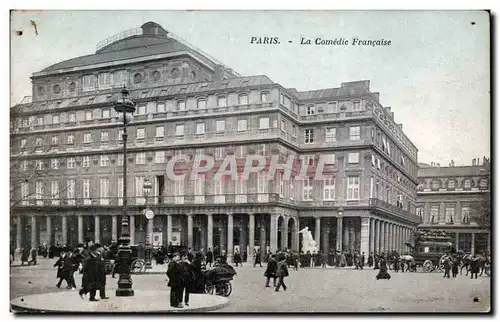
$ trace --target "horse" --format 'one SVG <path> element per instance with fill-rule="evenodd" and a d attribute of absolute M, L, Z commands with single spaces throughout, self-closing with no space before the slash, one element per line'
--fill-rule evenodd
<path fill-rule="evenodd" d="M 400 256 L 400 261 L 403 268 L 405 264 L 406 265 L 406 269 L 408 272 L 412 264 L 413 266 L 414 264 L 414 260 L 413 256 L 409 255 L 404 255 Z"/>
<path fill-rule="evenodd" d="M 460 275 L 462 275 L 462 271 L 465 266 L 466 270 L 466 276 L 468 275 L 470 268 L 471 265 L 474 259 L 474 257 L 470 254 L 464 254 L 463 252 L 459 252 L 460 255 L 461 253 L 460 270 Z"/>

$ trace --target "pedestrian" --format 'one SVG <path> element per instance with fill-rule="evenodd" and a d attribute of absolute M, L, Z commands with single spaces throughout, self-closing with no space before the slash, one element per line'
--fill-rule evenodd
<path fill-rule="evenodd" d="M 480 258 L 476 257 L 474 258 L 473 258 L 472 262 L 471 262 L 469 270 L 471 274 L 471 278 L 472 280 L 474 276 L 476 280 L 477 279 L 479 271 L 480 271 L 480 264 L 479 259 Z"/>
<path fill-rule="evenodd" d="M 37 265 L 37 250 L 36 248 L 32 248 L 31 251 L 31 259 L 28 263 L 29 266 L 32 262 L 35 265 Z"/>
<path fill-rule="evenodd" d="M 80 297 L 83 299 L 83 295 L 90 293 L 89 301 L 98 301 L 95 297 L 97 289 L 101 289 L 100 284 L 102 280 L 100 274 L 100 270 L 99 263 L 100 255 L 96 253 L 97 248 L 95 245 L 91 245 L 87 256 L 84 262 L 82 272 L 83 272 L 82 283 L 82 287 L 79 292 Z M 104 294 L 99 294 L 102 296 Z"/>
<path fill-rule="evenodd" d="M 443 267 L 445 272 L 443 277 L 446 278 L 450 278 L 450 270 L 451 268 L 450 261 L 449 257 L 445 257 L 443 261 Z"/>
<path fill-rule="evenodd" d="M 380 269 L 376 277 L 377 280 L 382 279 L 388 279 L 388 281 L 391 277 L 387 270 L 387 265 L 386 261 L 384 257 L 381 257 L 379 264 L 380 268 Z"/>
<path fill-rule="evenodd" d="M 288 276 L 290 276 L 289 275 L 286 263 L 286 262 L 283 255 L 279 259 L 278 268 L 277 266 L 276 274 L 278 281 L 275 291 L 278 292 L 281 285 L 286 292 L 287 288 L 287 287 L 284 282 L 284 278 Z"/>
<path fill-rule="evenodd" d="M 241 255 L 237 249 L 234 255 L 234 262 L 237 268 L 238 264 L 240 264 L 241 268 L 243 266 L 242 263 Z"/>
<path fill-rule="evenodd" d="M 194 274 L 193 269 L 191 263 L 188 258 L 189 254 L 183 254 L 179 263 L 180 272 L 181 278 L 181 288 L 179 291 L 179 302 L 181 302 L 184 293 L 184 305 L 189 306 L 190 293 L 192 285 L 194 281 Z"/>
<path fill-rule="evenodd" d="M 368 267 L 372 267 L 373 265 L 373 252 L 370 252 L 368 259 Z"/>
<path fill-rule="evenodd" d="M 452 275 L 454 279 L 457 275 L 458 273 L 458 268 L 460 263 L 458 258 L 456 257 L 452 260 L 451 264 L 452 266 L 451 271 L 452 269 Z"/>
<path fill-rule="evenodd" d="M 56 285 L 57 288 L 60 288 L 61 285 L 64 280 L 66 280 L 68 288 L 70 285 L 67 278 L 67 271 L 65 265 L 64 267 L 65 258 L 68 254 L 64 253 L 58 259 L 54 265 L 53 266 L 53 267 L 57 267 L 57 273 L 56 278 L 60 278 L 57 284 Z"/>
<path fill-rule="evenodd" d="M 180 261 L 180 257 L 179 253 L 174 253 L 172 261 L 170 261 L 166 274 L 169 280 L 167 285 L 171 287 L 170 296 L 170 307 L 182 308 L 182 283 L 180 266 L 178 262 Z M 178 295 L 181 294 L 181 296 Z"/>
<path fill-rule="evenodd" d="M 360 257 L 359 263 L 360 269 L 363 269 L 365 261 L 365 254 L 363 251 Z"/>
<path fill-rule="evenodd" d="M 213 251 L 212 253 L 211 248 L 208 248 L 208 250 L 206 254 L 206 264 L 209 264 L 209 267 L 211 267 L 213 262 Z"/>
<path fill-rule="evenodd" d="M 325 251 L 325 253 L 322 253 L 321 260 L 321 266 L 322 268 L 326 268 L 326 266 L 328 259 L 328 255 Z"/>
<path fill-rule="evenodd" d="M 273 278 L 273 286 L 276 287 L 276 278 L 277 264 L 275 255 L 272 255 L 268 261 L 266 270 L 264 274 L 265 277 L 266 275 L 266 283 L 265 287 L 270 287 L 269 282 L 270 284 L 270 279 Z"/>
<path fill-rule="evenodd" d="M 254 248 L 254 253 L 253 255 L 254 259 L 254 263 L 253 267 L 254 267 L 258 264 L 259 264 L 261 268 L 262 266 L 261 261 L 261 257 L 260 252 L 257 252 Z"/>

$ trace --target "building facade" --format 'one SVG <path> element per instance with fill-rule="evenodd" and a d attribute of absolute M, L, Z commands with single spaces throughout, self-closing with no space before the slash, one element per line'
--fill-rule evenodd
<path fill-rule="evenodd" d="M 246 250 L 270 248 L 272 252 L 281 247 L 299 249 L 301 236 L 298 231 L 308 226 L 322 251 L 331 249 L 366 252 L 405 251 L 404 243 L 421 220 L 416 214 L 418 151 L 394 119 L 391 108 L 380 105 L 379 94 L 370 91 L 369 81 L 347 82 L 336 88 L 300 92 L 275 83 L 265 76 L 242 77 L 206 54 L 169 33 L 156 23 L 148 22 L 139 29 L 111 37 L 100 44 L 95 54 L 67 60 L 32 74 L 33 95 L 11 109 L 11 241 L 17 248 L 43 243 L 72 245 L 91 240 L 105 245 L 120 236 L 123 195 L 123 162 L 127 162 L 128 199 L 132 243 L 143 243 L 146 238 L 147 223 L 143 213 L 147 205 L 157 214 L 153 221 L 153 244 L 178 243 L 196 249 L 225 249 L 230 257 L 235 249 Z M 277 171 L 272 181 L 263 180 L 265 173 L 253 173 L 248 180 L 217 180 L 209 173 L 194 180 L 171 181 L 166 174 L 167 163 L 174 155 L 189 155 L 192 160 L 200 154 L 214 156 L 216 169 L 226 155 L 234 155 L 240 170 L 247 155 L 259 154 L 265 156 L 268 164 L 272 154 L 284 162 L 290 156 L 296 157 L 290 178 L 283 179 L 283 171 Z M 122 160 L 121 121 L 112 107 L 124 85 L 138 108 L 128 129 L 128 159 Z M 328 157 L 324 170 L 327 179 L 315 180 L 314 171 L 321 154 Z M 152 190 L 147 196 L 143 188 L 145 180 L 152 183 Z M 190 167 L 189 163 L 175 165 L 176 172 Z M 305 167 L 305 176 L 299 180 L 299 171 Z"/>
<path fill-rule="evenodd" d="M 426 165 L 422 163 L 418 172 L 419 182 L 417 204 L 417 214 L 422 217 L 422 224 L 417 228 L 422 229 L 443 231 L 452 236 L 456 249 L 475 254 L 479 252 L 490 252 L 490 229 L 481 217 L 490 210 L 490 188 L 491 182 L 490 163 L 489 159 L 483 157 L 482 164 L 479 159 L 474 159 L 471 166 L 454 166 L 454 161 L 450 163 L 449 167 L 442 167 L 437 164 Z"/>

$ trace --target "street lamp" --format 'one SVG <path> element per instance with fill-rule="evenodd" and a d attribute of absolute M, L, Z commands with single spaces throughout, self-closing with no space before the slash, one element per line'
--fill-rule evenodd
<path fill-rule="evenodd" d="M 135 105 L 128 97 L 129 93 L 125 86 L 121 92 L 122 96 L 122 99 L 115 102 L 114 107 L 116 111 L 123 120 L 123 133 L 122 135 L 123 143 L 123 213 L 121 219 L 121 235 L 118 241 L 120 245 L 118 252 L 119 258 L 119 266 L 120 270 L 118 282 L 117 281 L 118 287 L 115 293 L 117 297 L 128 296 L 134 296 L 134 291 L 132 288 L 132 280 L 130 274 L 130 264 L 132 251 L 129 244 L 130 242 L 130 236 L 127 212 L 127 136 L 127 123 L 131 121 L 131 119 L 127 120 L 127 116 L 131 117 L 136 110 Z"/>
<path fill-rule="evenodd" d="M 152 269 L 152 247 L 151 243 L 152 239 L 153 227 L 154 212 L 148 207 L 148 200 L 149 194 L 152 188 L 152 183 L 146 178 L 144 182 L 143 187 L 146 197 L 146 208 L 144 212 L 145 216 L 148 220 L 147 225 L 146 248 L 145 246 L 145 257 L 146 269 Z"/>

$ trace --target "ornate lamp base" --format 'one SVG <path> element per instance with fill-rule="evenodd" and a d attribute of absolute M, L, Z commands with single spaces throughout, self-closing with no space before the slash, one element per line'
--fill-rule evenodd
<path fill-rule="evenodd" d="M 119 259 L 119 268 L 120 270 L 118 282 L 118 288 L 115 293 L 116 297 L 134 296 L 134 291 L 132 288 L 132 280 L 130 274 L 130 270 L 132 250 L 128 244 L 130 239 L 127 237 L 122 237 L 120 240 L 120 246 L 118 251 Z"/>

